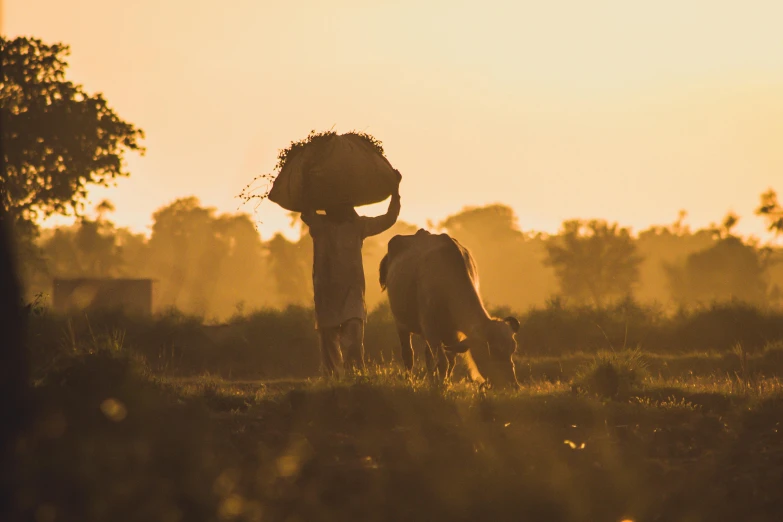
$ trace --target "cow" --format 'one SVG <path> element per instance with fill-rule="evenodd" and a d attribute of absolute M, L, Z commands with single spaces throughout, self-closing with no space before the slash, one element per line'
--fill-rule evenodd
<path fill-rule="evenodd" d="M 387 252 L 379 266 L 381 290 L 386 291 L 399 336 L 404 366 L 409 373 L 413 367 L 413 350 L 411 344 L 411 333 L 423 337 L 428 347 L 425 352 L 428 373 L 432 379 L 449 379 L 453 371 L 457 354 L 464 354 L 473 380 L 499 387 L 518 388 L 513 358 L 517 348 L 516 333 L 519 329 L 519 321 L 513 317 L 502 319 L 491 317 L 480 299 L 477 266 L 470 252 L 456 240 L 447 234 L 435 234 L 422 229 L 411 235 L 396 235 L 388 241 Z"/>

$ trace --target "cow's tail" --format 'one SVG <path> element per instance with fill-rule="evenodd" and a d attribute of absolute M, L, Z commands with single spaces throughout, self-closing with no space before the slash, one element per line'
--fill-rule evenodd
<path fill-rule="evenodd" d="M 386 283 L 388 271 L 388 252 L 382 259 L 379 266 L 379 280 L 382 292 L 386 289 Z"/>

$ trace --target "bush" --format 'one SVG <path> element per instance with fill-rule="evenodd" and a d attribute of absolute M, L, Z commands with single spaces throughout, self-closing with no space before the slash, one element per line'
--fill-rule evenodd
<path fill-rule="evenodd" d="M 640 386 L 647 375 L 647 365 L 640 350 L 636 349 L 619 352 L 608 352 L 600 353 L 585 367 L 578 372 L 574 383 L 577 390 L 606 399 L 625 399 Z"/>
<path fill-rule="evenodd" d="M 313 309 L 293 306 L 285 309 L 268 309 L 233 318 L 223 325 L 205 325 L 201 319 L 173 311 L 146 318 L 109 313 L 63 317 L 45 313 L 30 316 L 30 350 L 36 378 L 60 357 L 73 354 L 79 347 L 116 342 L 120 336 L 123 348 L 142 357 L 153 372 L 176 376 L 196 375 L 208 372 L 224 378 L 256 379 L 305 378 L 319 375 L 320 358 Z M 679 311 L 669 316 L 658 308 L 627 301 L 601 308 L 565 306 L 557 302 L 518 315 L 522 326 L 518 336 L 520 358 L 549 357 L 562 359 L 578 353 L 592 355 L 610 350 L 621 352 L 626 346 L 642 346 L 647 354 L 676 355 L 715 353 L 730 356 L 729 366 L 735 366 L 732 348 L 739 343 L 752 355 L 778 362 L 780 350 L 765 348 L 783 340 L 783 314 L 733 303 Z M 386 302 L 369 312 L 365 332 L 366 362 L 380 364 L 400 361 L 400 346 L 395 324 Z M 424 344 L 417 336 L 413 337 L 417 362 L 421 365 Z M 496 316 L 508 315 L 509 310 L 494 310 Z"/>
<path fill-rule="evenodd" d="M 642 345 L 647 352 L 674 354 L 714 351 L 728 354 L 738 342 L 751 351 L 764 347 L 768 342 L 783 339 L 783 312 L 754 307 L 738 302 L 713 303 L 709 306 L 680 309 L 672 314 L 667 314 L 659 307 L 653 305 L 643 306 L 633 301 L 626 300 L 599 308 L 588 306 L 566 306 L 557 301 L 549 303 L 546 307 L 530 309 L 520 322 L 524 325 L 518 335 L 520 351 L 528 355 L 543 356 L 559 356 L 576 352 L 596 353 L 603 350 Z"/>

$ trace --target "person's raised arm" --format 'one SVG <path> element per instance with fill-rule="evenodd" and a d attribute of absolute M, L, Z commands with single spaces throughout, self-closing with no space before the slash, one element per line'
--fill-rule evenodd
<path fill-rule="evenodd" d="M 397 186 L 395 191 L 392 195 L 390 203 L 386 214 L 375 217 L 362 217 L 363 227 L 363 237 L 373 236 L 381 233 L 389 229 L 396 223 L 401 207 L 400 201 L 399 186 L 401 176 L 398 171 L 395 171 L 399 177 L 397 181 Z"/>
<path fill-rule="evenodd" d="M 302 221 L 309 227 L 311 228 L 319 224 L 322 217 L 315 212 L 317 211 L 310 209 L 306 209 L 302 211 L 301 216 Z"/>

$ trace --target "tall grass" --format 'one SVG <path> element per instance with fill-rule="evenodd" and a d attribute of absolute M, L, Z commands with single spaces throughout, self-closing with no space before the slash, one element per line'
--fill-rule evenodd
<path fill-rule="evenodd" d="M 783 340 L 783 312 L 755 308 L 737 303 L 724 303 L 667 314 L 658 308 L 628 301 L 601 308 L 564 306 L 556 303 L 518 315 L 522 324 L 519 334 L 519 372 L 539 372 L 546 366 L 548 379 L 565 379 L 574 377 L 576 363 L 582 364 L 601 352 L 621 350 L 629 346 L 640 347 L 648 357 L 652 374 L 676 374 L 679 367 L 671 357 L 690 358 L 690 364 L 705 371 L 736 371 L 738 361 L 733 349 L 740 345 L 745 354 L 741 364 L 756 365 L 761 361 L 775 368 L 783 366 L 783 350 L 774 347 Z M 31 316 L 30 347 L 35 368 L 43 368 L 60 355 L 71 353 L 77 344 L 118 343 L 142 357 L 154 372 L 172 375 L 190 375 L 208 372 L 225 377 L 245 379 L 304 378 L 318 375 L 320 360 L 313 312 L 310 308 L 290 307 L 284 310 L 270 309 L 236 316 L 223 325 L 205 325 L 201 319 L 171 311 L 151 318 L 133 317 L 107 313 L 63 317 L 44 312 Z M 370 312 L 364 332 L 367 363 L 396 363 L 400 360 L 399 343 L 392 315 L 385 304 Z M 421 355 L 422 341 L 414 336 L 414 349 Z"/>

